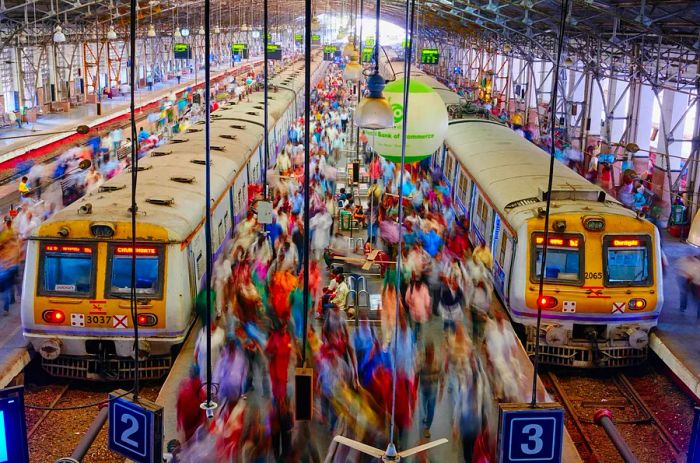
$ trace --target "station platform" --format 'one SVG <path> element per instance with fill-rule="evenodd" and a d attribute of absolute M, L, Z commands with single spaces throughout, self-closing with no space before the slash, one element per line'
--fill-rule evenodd
<path fill-rule="evenodd" d="M 696 402 L 700 402 L 700 335 L 700 298 L 690 299 L 685 313 L 680 311 L 680 294 L 676 261 L 683 256 L 700 254 L 700 250 L 688 244 L 666 235 L 662 237 L 663 241 L 663 249 L 668 261 L 664 275 L 664 306 L 659 319 L 659 323 L 655 331 L 650 335 L 650 347 L 682 384 L 686 390 L 694 396 Z"/>
<path fill-rule="evenodd" d="M 25 340 L 22 334 L 21 328 L 20 311 L 19 303 L 15 303 L 11 305 L 8 315 L 0 315 L 0 389 L 10 385 L 15 378 L 22 373 L 25 367 L 32 360 L 32 355 L 28 348 L 29 344 Z"/>
<path fill-rule="evenodd" d="M 77 126 L 86 125 L 91 128 L 102 128 L 120 118 L 126 118 L 130 114 L 130 102 L 128 94 L 108 99 L 105 95 L 101 101 L 101 114 L 97 115 L 97 105 L 85 103 L 66 112 L 41 115 L 35 123 L 25 123 L 22 128 L 8 127 L 0 129 L 0 163 L 3 167 L 0 177 L 0 198 L 5 197 L 12 188 L 2 184 L 14 175 L 14 167 L 22 161 L 36 157 L 41 160 L 42 155 L 47 154 L 54 144 L 75 142 L 78 136 L 74 132 Z M 173 79 L 155 84 L 151 91 L 145 88 L 137 89 L 135 97 L 136 113 L 143 113 L 155 107 L 162 99 L 173 93 L 180 94 L 188 88 L 198 88 L 203 86 L 204 70 L 196 74 L 182 76 L 180 83 Z M 215 82 L 226 75 L 234 74 L 240 69 L 246 69 L 259 63 L 259 59 L 252 58 L 234 67 L 221 67 L 213 69 L 212 81 Z M 66 132 L 61 134 L 41 136 L 44 133 L 54 132 Z M 90 137 L 90 133 L 82 138 Z"/>

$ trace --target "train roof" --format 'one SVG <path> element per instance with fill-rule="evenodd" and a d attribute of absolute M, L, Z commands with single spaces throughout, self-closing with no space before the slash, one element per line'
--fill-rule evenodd
<path fill-rule="evenodd" d="M 412 69 L 410 74 L 412 79 L 417 78 L 422 82 L 434 89 L 439 95 L 447 106 L 460 104 L 462 99 L 458 94 L 438 80 L 419 69 Z M 400 71 L 396 73 L 397 80 L 404 77 L 404 71 Z"/>
<path fill-rule="evenodd" d="M 513 226 L 518 226 L 520 220 L 533 217 L 532 212 L 545 204 L 544 193 L 547 189 L 550 155 L 525 139 L 503 124 L 481 119 L 464 119 L 450 122 L 446 143 L 450 151 L 466 169 L 495 207 Z M 605 193 L 603 189 L 593 184 L 560 162 L 555 159 L 552 198 L 559 212 L 612 213 L 632 217 L 636 214 Z M 582 206 L 579 201 L 587 201 Z"/>
<path fill-rule="evenodd" d="M 153 150 L 150 155 L 140 160 L 137 184 L 138 224 L 160 227 L 166 231 L 169 241 L 185 241 L 201 222 L 204 216 L 205 175 L 204 156 L 204 123 L 195 123 L 185 132 L 174 136 L 168 143 Z M 225 105 L 212 114 L 211 131 L 211 147 L 221 147 L 223 151 L 211 149 L 211 191 L 212 203 L 221 196 L 245 166 L 249 158 L 263 143 L 263 92 L 256 92 L 250 96 L 250 101 Z M 39 227 L 34 237 L 48 236 L 53 237 L 56 223 L 79 221 L 120 223 L 130 222 L 131 186 L 131 172 L 122 172 L 103 184 L 99 191 L 89 194 L 58 212 Z M 269 127 L 273 127 L 303 89 L 304 83 L 303 63 L 296 62 L 269 81 L 280 89 L 269 94 Z M 148 199 L 173 199 L 171 206 L 152 204 Z M 91 215 L 79 214 L 79 208 L 87 203 L 92 205 Z M 318 68 L 319 58 L 315 56 L 313 66 Z M 236 135 L 235 141 L 221 135 Z M 183 182 L 172 179 L 187 180 Z"/>

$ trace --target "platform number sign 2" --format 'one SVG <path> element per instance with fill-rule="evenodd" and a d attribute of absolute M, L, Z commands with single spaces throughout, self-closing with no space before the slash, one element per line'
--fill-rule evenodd
<path fill-rule="evenodd" d="M 118 390 L 110 394 L 109 405 L 109 448 L 114 451 L 138 463 L 160 463 L 162 459 L 163 421 L 163 409 L 159 405 L 144 399 L 139 399 L 138 403 L 134 402 L 132 394 L 128 394 L 124 391 Z"/>
<path fill-rule="evenodd" d="M 500 404 L 499 446 L 499 463 L 516 463 L 520 462 L 535 463 L 562 463 L 564 413 L 562 408 L 557 404 L 539 404 L 538 408 L 530 408 L 528 404 Z"/>

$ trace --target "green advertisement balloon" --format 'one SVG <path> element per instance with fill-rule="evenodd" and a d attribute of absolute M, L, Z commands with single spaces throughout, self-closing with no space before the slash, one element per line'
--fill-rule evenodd
<path fill-rule="evenodd" d="M 418 162 L 430 156 L 440 148 L 446 136 L 448 128 L 448 114 L 443 100 L 430 86 L 412 76 L 409 88 L 409 104 L 405 161 L 407 164 Z M 370 144 L 379 155 L 390 161 L 399 163 L 401 158 L 402 123 L 405 113 L 403 107 L 403 98 L 404 80 L 400 79 L 390 83 L 384 88 L 384 94 L 389 101 L 394 115 L 394 127 L 389 129 L 371 130 L 366 131 Z"/>

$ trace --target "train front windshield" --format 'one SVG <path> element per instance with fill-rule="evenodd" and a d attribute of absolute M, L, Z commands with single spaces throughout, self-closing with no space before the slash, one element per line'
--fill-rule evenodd
<path fill-rule="evenodd" d="M 138 295 L 149 297 L 159 297 L 161 288 L 161 261 L 162 252 L 158 247 L 148 246 L 136 246 L 136 291 Z M 131 288 L 132 253 L 131 246 L 113 246 L 111 254 L 111 269 L 109 280 L 110 293 L 115 296 L 124 296 L 130 294 Z"/>
<path fill-rule="evenodd" d="M 93 293 L 94 249 L 90 246 L 75 244 L 44 244 L 41 250 L 41 276 L 39 290 L 40 295 L 59 295 L 74 297 L 78 296 L 89 297 Z"/>
<path fill-rule="evenodd" d="M 581 265 L 582 239 L 579 235 L 571 234 L 550 234 L 549 241 L 545 273 L 545 281 L 567 284 L 576 284 L 582 282 L 582 269 Z M 533 260 L 532 264 L 533 268 L 532 274 L 534 279 L 539 279 L 542 269 L 542 259 L 544 239 L 544 234 L 538 234 L 533 235 Z"/>
<path fill-rule="evenodd" d="M 614 286 L 617 285 L 647 285 L 651 284 L 651 269 L 650 248 L 648 238 L 644 237 L 609 237 L 605 238 L 605 265 L 606 269 L 605 276 L 606 284 Z"/>

